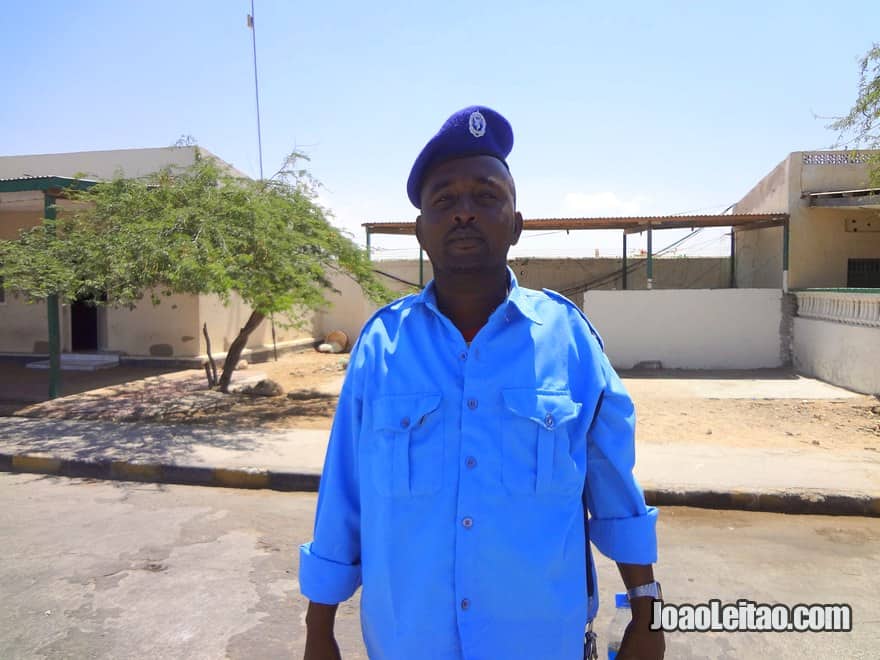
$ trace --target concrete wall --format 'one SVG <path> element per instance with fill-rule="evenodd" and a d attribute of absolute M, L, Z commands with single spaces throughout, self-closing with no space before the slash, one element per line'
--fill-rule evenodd
<path fill-rule="evenodd" d="M 600 285 L 597 281 L 618 272 L 623 266 L 621 259 L 606 258 L 566 259 L 519 258 L 510 261 L 510 265 L 516 274 L 520 285 L 536 289 L 547 288 L 557 291 L 563 291 L 568 288 L 591 282 L 590 289 L 609 290 L 622 288 L 622 278 L 618 276 Z M 674 257 L 654 259 L 654 289 L 667 289 L 726 288 L 730 281 L 730 258 L 712 257 Z M 647 288 L 646 260 L 629 258 L 626 266 L 639 265 L 638 269 L 628 275 L 627 289 L 643 289 Z"/>
<path fill-rule="evenodd" d="M 828 321 L 796 317 L 794 321 L 793 362 L 798 372 L 827 381 L 833 384 L 867 394 L 880 395 L 880 368 L 877 363 L 880 352 L 880 328 L 849 325 Z"/>
<path fill-rule="evenodd" d="M 788 156 L 769 173 L 760 180 L 734 207 L 733 212 L 738 214 L 787 212 L 789 207 L 791 180 L 790 170 L 791 164 L 791 156 Z"/>
<path fill-rule="evenodd" d="M 0 178 L 16 178 L 24 176 L 56 176 L 73 178 L 77 176 L 92 180 L 110 179 L 120 173 L 127 177 L 134 178 L 141 177 L 170 166 L 187 166 L 193 164 L 196 147 L 164 147 L 160 148 L 127 149 L 14 156 L 0 156 Z M 246 176 L 203 147 L 198 147 L 203 157 L 213 157 L 231 172 L 240 176 Z"/>
<path fill-rule="evenodd" d="M 14 296 L 7 291 L 5 297 L 5 303 L 0 304 L 0 353 L 34 352 L 41 353 L 48 353 L 48 328 L 47 307 L 45 301 L 28 304 L 22 299 Z"/>
<path fill-rule="evenodd" d="M 5 211 L 0 214 L 0 240 L 18 240 L 21 231 L 39 225 L 43 219 L 43 202 L 39 201 L 40 211 Z M 26 204 L 30 206 L 34 205 L 30 199 L 26 201 L 22 200 L 22 207 Z M 14 204 L 14 202 L 3 199 L 4 204 Z M 12 193 L 11 195 L 20 195 L 23 193 Z"/>
<path fill-rule="evenodd" d="M 521 286 L 538 289 L 549 288 L 558 291 L 600 278 L 621 268 L 621 259 L 561 259 L 521 258 L 512 260 L 510 264 Z M 665 258 L 655 260 L 655 284 L 656 288 L 725 287 L 729 282 L 729 259 L 711 257 L 707 258 Z M 319 314 L 316 322 L 321 334 L 337 329 L 345 331 L 353 341 L 358 335 L 364 323 L 378 307 L 366 301 L 357 284 L 347 277 L 338 275 L 333 278 L 334 285 L 341 293 L 329 292 L 327 296 L 330 307 Z M 375 262 L 375 268 L 397 278 L 382 277 L 383 282 L 392 290 L 404 295 L 418 289 L 397 280 L 403 280 L 415 285 L 419 283 L 419 260 L 383 260 Z M 629 286 L 635 289 L 646 287 L 646 276 L 643 268 L 629 276 Z M 427 257 L 423 264 L 423 280 L 426 284 L 434 275 Z M 622 285 L 618 278 L 596 288 L 609 289 Z M 572 298 L 579 301 L 582 295 L 578 294 Z"/>
<path fill-rule="evenodd" d="M 745 369 L 783 366 L 784 358 L 780 346 L 780 327 L 782 320 L 782 291 L 769 289 L 726 289 L 722 290 L 631 291 L 588 291 L 584 297 L 584 310 L 604 339 L 606 351 L 615 367 L 625 369 L 631 368 L 640 362 L 659 360 L 665 368 L 711 369 Z"/>
<path fill-rule="evenodd" d="M 154 306 L 147 295 L 134 309 L 120 308 L 106 309 L 107 338 L 106 350 L 120 351 L 128 355 L 166 357 L 196 356 L 200 349 L 200 326 L 198 322 L 199 306 L 197 296 L 176 294 L 169 297 L 162 296 L 160 304 Z"/>
<path fill-rule="evenodd" d="M 851 190 L 869 187 L 869 168 L 867 164 L 849 156 L 857 156 L 863 152 L 831 151 L 821 151 L 819 152 L 795 152 L 791 154 L 793 182 L 797 193 L 807 193 L 837 190 Z M 816 161 L 823 157 L 827 162 L 821 163 Z"/>
<path fill-rule="evenodd" d="M 783 248 L 783 229 L 779 227 L 754 230 L 739 230 L 735 234 L 736 273 L 737 287 L 748 288 L 782 288 Z M 733 212 L 739 214 L 777 212 L 788 212 L 791 194 L 790 171 L 791 160 L 787 157 L 753 187 L 735 206 Z"/>
<path fill-rule="evenodd" d="M 736 283 L 738 288 L 782 288 L 783 256 L 783 227 L 776 227 L 757 230 L 737 230 L 735 236 L 736 246 Z"/>
<path fill-rule="evenodd" d="M 351 345 L 355 342 L 365 322 L 376 310 L 378 306 L 368 301 L 363 294 L 358 284 L 348 277 L 341 274 L 336 274 L 330 278 L 337 292 L 327 292 L 328 307 L 316 315 L 315 324 L 317 335 L 320 339 L 335 330 L 341 330 L 346 333 Z M 388 261 L 376 263 L 377 268 L 396 274 L 400 272 L 402 277 L 407 278 L 412 275 L 407 268 L 388 268 Z M 385 278 L 385 284 L 391 289 L 403 295 L 411 290 L 405 285 Z M 418 281 L 417 261 L 414 281 Z"/>
<path fill-rule="evenodd" d="M 790 260 L 792 267 L 792 276 L 790 281 L 792 288 L 847 287 L 848 258 L 880 258 L 880 231 L 868 232 L 845 231 L 847 219 L 870 218 L 880 219 L 880 212 L 855 208 L 819 208 L 801 207 L 792 216 L 792 225 L 797 228 L 796 241 L 793 236 Z"/>
<path fill-rule="evenodd" d="M 227 350 L 251 314 L 252 308 L 241 300 L 239 295 L 233 293 L 227 306 L 216 296 L 200 296 L 198 300 L 198 314 L 197 327 L 199 342 L 198 349 L 200 356 L 208 353 L 202 330 L 203 323 L 207 323 L 212 345 L 212 353 L 221 353 Z M 307 313 L 292 317 L 301 319 L 302 325 L 288 326 L 288 320 L 282 315 L 276 315 L 276 344 L 281 345 L 287 342 L 314 336 L 313 313 Z M 246 346 L 251 349 L 272 346 L 271 320 L 267 318 L 253 331 Z"/>

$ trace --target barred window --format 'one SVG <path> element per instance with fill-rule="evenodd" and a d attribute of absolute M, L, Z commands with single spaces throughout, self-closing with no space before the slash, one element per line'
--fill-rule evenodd
<path fill-rule="evenodd" d="M 880 259 L 848 259 L 847 288 L 880 288 Z"/>

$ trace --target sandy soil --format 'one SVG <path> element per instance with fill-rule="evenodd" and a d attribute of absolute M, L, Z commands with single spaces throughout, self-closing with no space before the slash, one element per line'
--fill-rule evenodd
<path fill-rule="evenodd" d="M 37 416 L 159 421 L 238 426 L 330 428 L 347 356 L 305 352 L 283 355 L 279 360 L 251 365 L 237 375 L 242 378 L 252 378 L 260 372 L 280 384 L 286 395 L 274 397 L 233 394 L 225 396 L 205 391 L 204 376 L 191 372 L 106 389 L 64 399 L 24 409 L 8 408 L 2 412 Z M 643 382 L 633 388 L 638 418 L 637 439 L 644 443 L 693 442 L 734 446 L 804 448 L 817 451 L 839 449 L 880 451 L 880 402 L 877 397 L 863 396 L 846 399 L 814 400 L 790 399 L 712 399 L 664 396 L 664 378 L 655 378 L 658 385 L 645 387 Z M 180 398 L 197 399 L 200 391 L 212 396 L 208 406 L 175 405 Z M 172 402 L 164 408 L 131 405 L 135 399 Z"/>
<path fill-rule="evenodd" d="M 704 399 L 661 396 L 663 378 L 657 378 L 657 388 L 640 387 L 634 398 L 638 415 L 637 436 L 639 442 L 659 443 L 676 442 L 710 442 L 732 446 L 754 446 L 866 449 L 870 451 L 880 451 L 880 401 L 875 397 L 866 396 L 847 399 L 815 400 L 785 399 Z M 268 399 L 243 401 L 236 409 L 249 420 L 270 427 L 304 426 L 311 428 L 329 428 L 337 398 L 320 394 L 320 388 L 327 388 L 340 379 L 340 357 L 310 351 L 281 357 L 280 361 L 251 365 L 250 369 L 262 372 L 280 384 L 286 392 L 296 392 L 296 400 Z"/>
<path fill-rule="evenodd" d="M 642 395 L 634 398 L 638 417 L 637 437 L 640 442 L 656 443 L 679 442 L 710 442 L 726 446 L 747 447 L 800 447 L 880 451 L 880 402 L 874 396 L 837 400 L 807 400 L 777 399 L 755 400 L 733 399 L 661 399 Z"/>

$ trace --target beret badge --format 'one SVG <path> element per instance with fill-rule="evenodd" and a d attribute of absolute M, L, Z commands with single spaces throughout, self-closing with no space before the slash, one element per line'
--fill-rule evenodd
<path fill-rule="evenodd" d="M 469 131 L 474 137 L 479 138 L 485 135 L 486 129 L 486 121 L 481 112 L 477 110 L 470 114 L 468 122 Z"/>

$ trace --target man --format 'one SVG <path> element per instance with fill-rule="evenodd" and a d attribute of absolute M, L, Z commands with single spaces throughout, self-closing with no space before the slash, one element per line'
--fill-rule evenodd
<path fill-rule="evenodd" d="M 506 159 L 513 145 L 512 128 L 502 116 L 487 107 L 470 107 L 452 115 L 416 159 L 407 184 L 408 197 L 421 212 L 416 222 L 417 238 L 433 264 L 435 278 L 420 294 L 407 296 L 378 311 L 365 326 L 353 351 L 335 418 L 322 477 L 313 541 L 300 548 L 300 585 L 309 602 L 305 659 L 340 658 L 332 632 L 336 608 L 362 585 L 361 626 L 371 659 L 574 660 L 584 657 L 584 625 L 596 615 L 595 574 L 585 533 L 604 554 L 616 560 L 629 593 L 633 617 L 618 659 L 663 657 L 663 633 L 649 631 L 652 600 L 661 596 L 650 565 L 656 560 L 655 509 L 647 506 L 632 475 L 634 427 L 633 405 L 602 351 L 601 341 L 579 309 L 559 294 L 522 289 L 506 264 L 508 249 L 518 241 L 523 223 Z M 593 517 L 585 526 L 585 506 Z"/>

